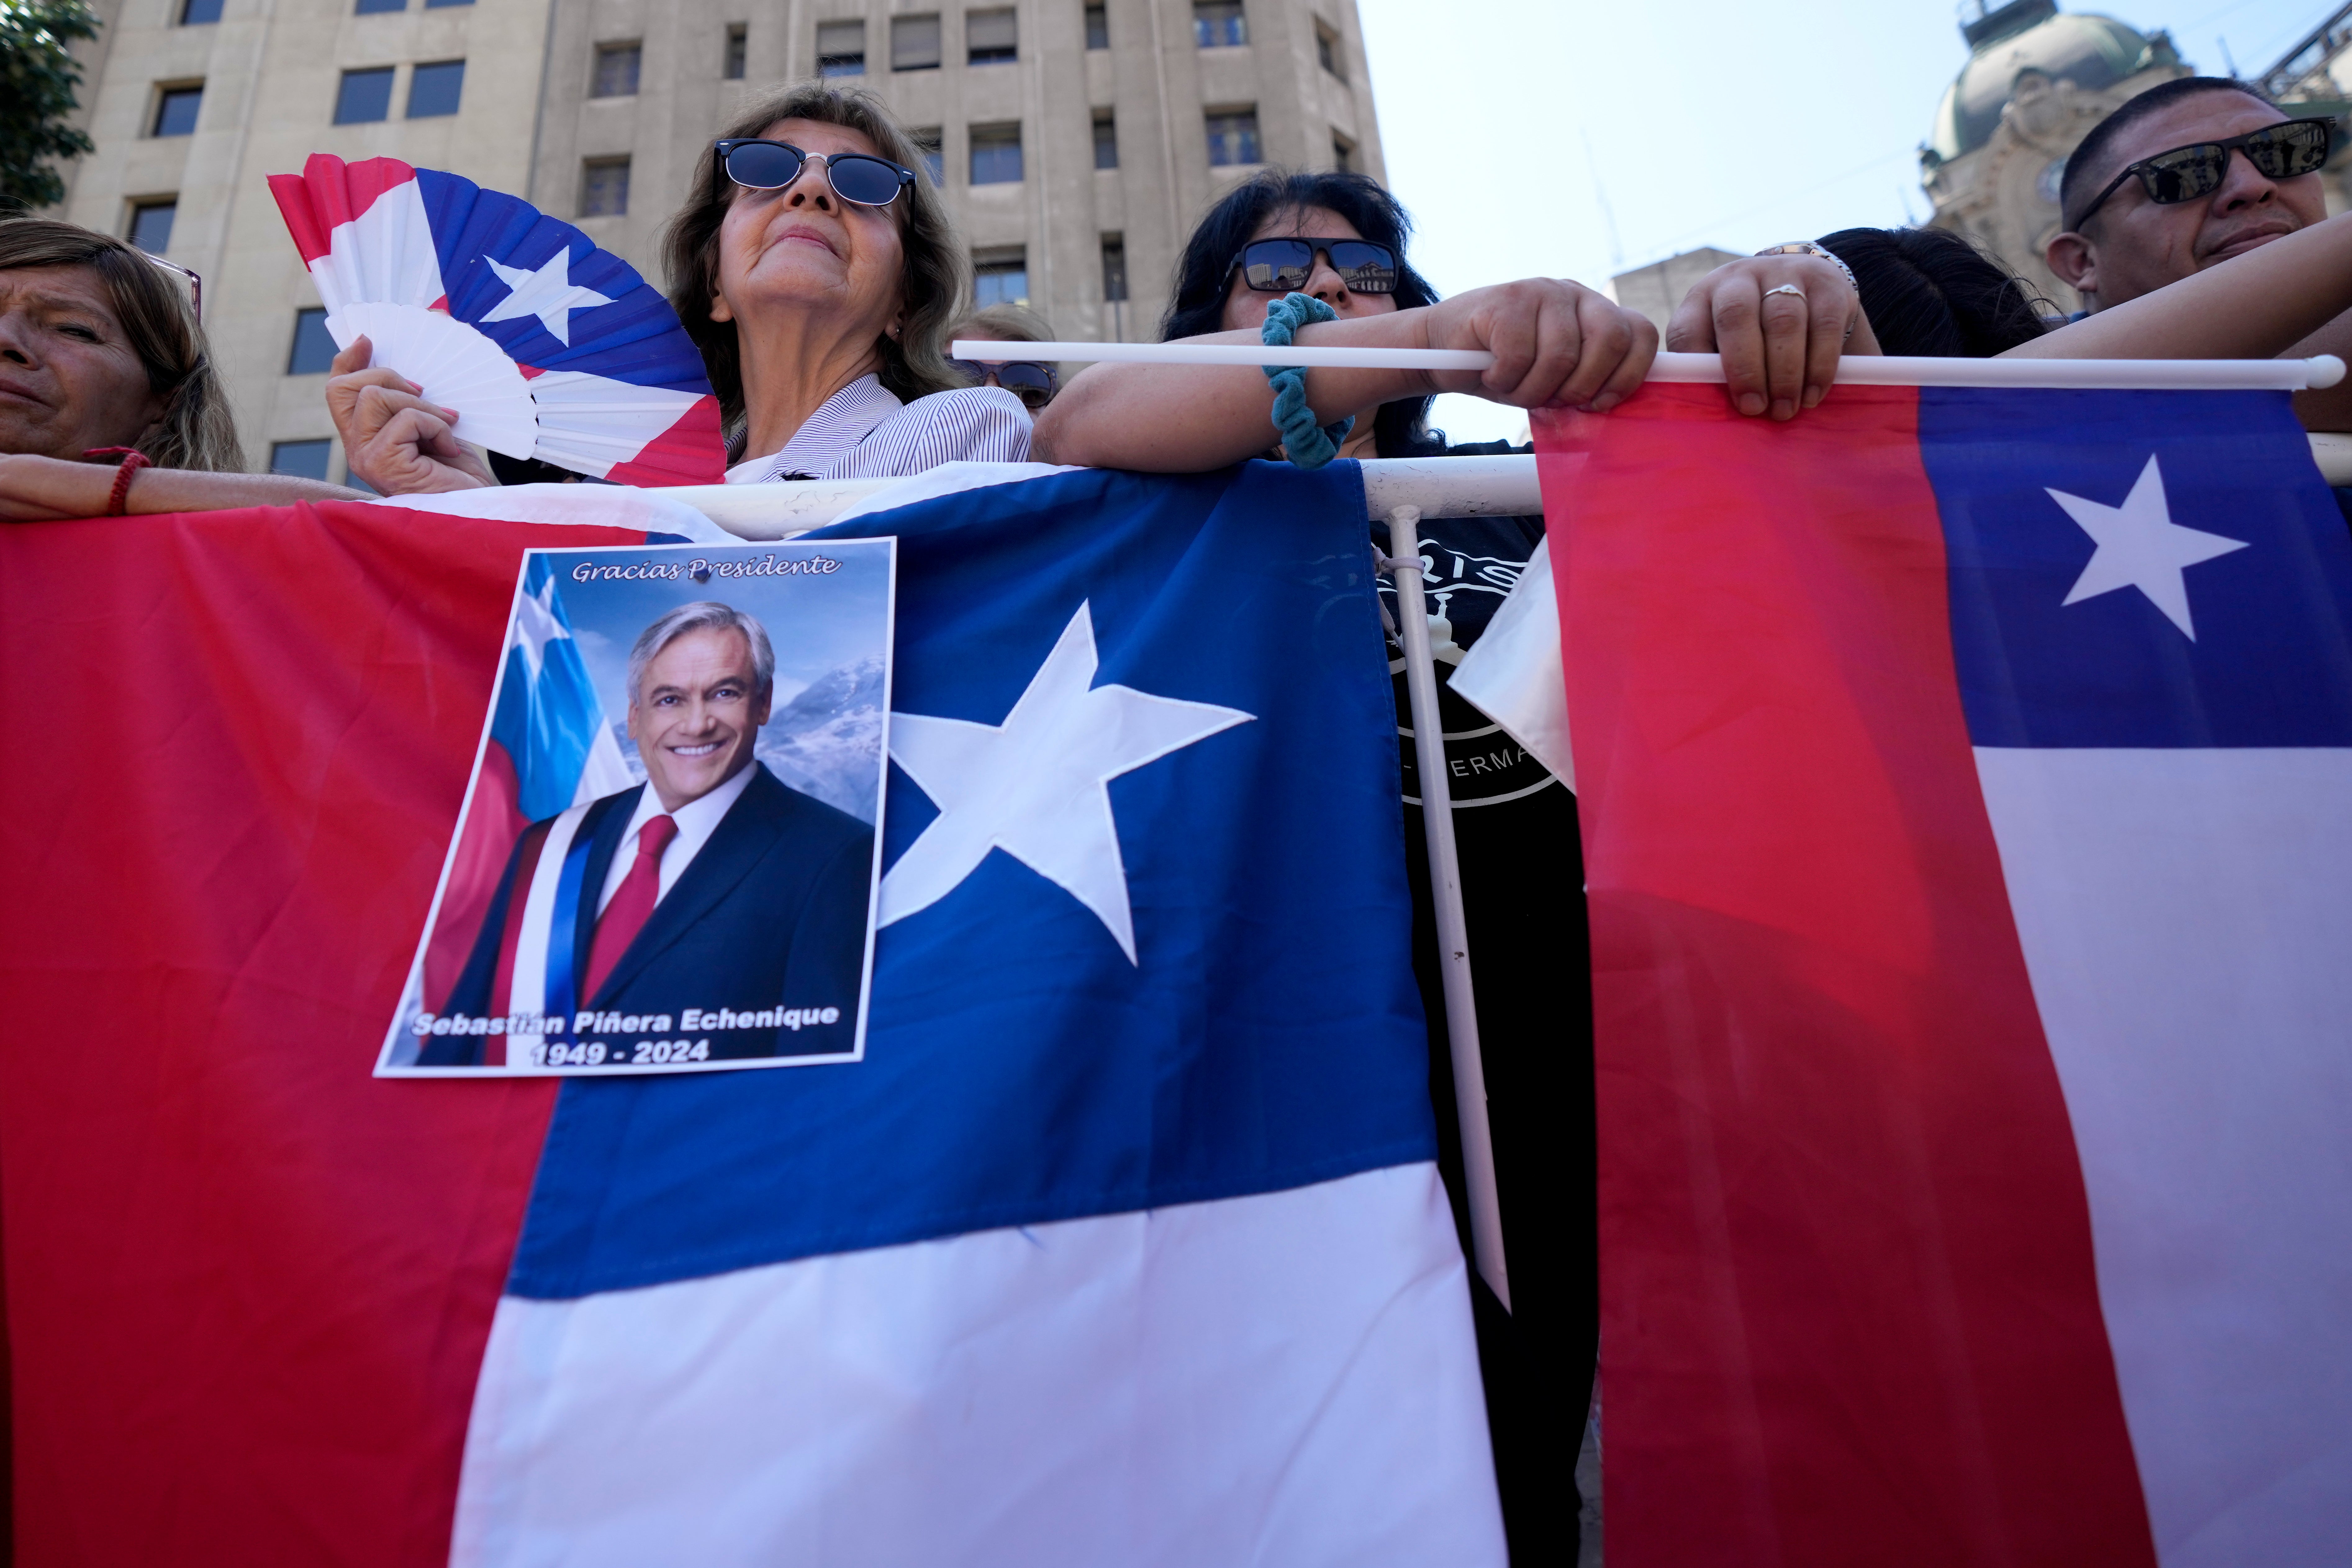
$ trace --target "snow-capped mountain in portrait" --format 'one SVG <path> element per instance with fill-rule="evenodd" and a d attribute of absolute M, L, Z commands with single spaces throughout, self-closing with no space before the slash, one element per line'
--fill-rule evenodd
<path fill-rule="evenodd" d="M 774 712 L 761 732 L 755 753 L 782 783 L 871 823 L 876 816 L 884 725 L 885 668 L 882 658 L 871 656 L 837 668 L 818 678 Z"/>

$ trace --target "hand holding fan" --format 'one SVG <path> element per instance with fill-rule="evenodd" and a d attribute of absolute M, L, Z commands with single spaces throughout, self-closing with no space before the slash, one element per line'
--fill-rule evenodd
<path fill-rule="evenodd" d="M 537 458 L 614 481 L 649 486 L 719 482 L 725 466 L 718 408 L 698 355 L 665 299 L 626 264 L 568 226 L 516 199 L 446 174 L 380 158 L 352 164 L 321 153 L 308 159 L 303 175 L 271 175 L 271 189 L 328 310 L 328 327 L 340 347 L 368 336 L 374 360 L 422 386 L 425 399 L 458 411 L 457 437 L 510 457 Z"/>

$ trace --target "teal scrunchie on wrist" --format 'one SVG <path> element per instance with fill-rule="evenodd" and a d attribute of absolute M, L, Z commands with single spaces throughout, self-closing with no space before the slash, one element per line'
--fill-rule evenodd
<path fill-rule="evenodd" d="M 1310 470 L 1327 465 L 1338 453 L 1338 443 L 1347 437 L 1354 425 L 1352 416 L 1328 426 L 1318 426 L 1305 394 L 1305 367 L 1264 366 L 1264 372 L 1275 391 L 1272 416 L 1286 457 L 1295 465 Z M 1262 342 L 1270 347 L 1290 347 L 1296 331 L 1306 325 L 1336 320 L 1336 313 L 1328 304 L 1309 295 L 1293 291 L 1268 308 L 1262 331 Z"/>

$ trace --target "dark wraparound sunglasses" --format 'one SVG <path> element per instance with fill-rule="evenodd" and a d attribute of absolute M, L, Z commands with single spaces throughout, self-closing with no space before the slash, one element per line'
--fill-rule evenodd
<path fill-rule="evenodd" d="M 2175 148 L 2127 165 L 2066 227 L 2075 231 L 2129 179 L 2137 178 L 2151 203 L 2174 205 L 2210 195 L 2223 184 L 2231 151 L 2242 152 L 2254 168 L 2267 179 L 2277 180 L 2316 173 L 2327 160 L 2332 142 L 2333 116 L 2291 120 L 2239 136 Z"/>
<path fill-rule="evenodd" d="M 758 190 L 778 190 L 793 184 L 810 161 L 822 162 L 830 188 L 845 202 L 880 208 L 892 203 L 903 189 L 915 185 L 918 178 L 911 171 L 885 159 L 866 154 L 811 154 L 791 144 L 774 141 L 747 140 L 719 141 L 714 144 L 724 174 L 737 185 Z"/>
<path fill-rule="evenodd" d="M 1033 414 L 1044 408 L 1058 391 L 1058 377 L 1051 364 L 1031 361 L 992 362 L 955 359 L 949 362 L 960 373 L 969 377 L 974 385 L 985 384 L 992 375 L 997 385 L 1014 394 Z"/>
<path fill-rule="evenodd" d="M 1240 268 L 1246 285 L 1254 290 L 1285 293 L 1303 289 L 1312 274 L 1317 252 L 1324 253 L 1350 292 L 1391 294 L 1397 288 L 1398 266 L 1395 252 L 1386 246 L 1359 239 L 1301 237 L 1257 240 L 1244 246 L 1230 266 Z"/>

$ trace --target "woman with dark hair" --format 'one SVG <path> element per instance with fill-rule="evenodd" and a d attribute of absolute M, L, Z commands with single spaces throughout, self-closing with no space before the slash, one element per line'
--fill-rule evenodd
<path fill-rule="evenodd" d="M 2043 335 L 2056 309 L 2036 296 L 2028 285 L 1958 233 L 1932 228 L 1849 228 L 1822 237 L 1818 243 L 1853 270 L 1862 307 L 1881 351 L 1886 354 L 1941 357 L 1992 357 Z"/>
<path fill-rule="evenodd" d="M 705 360 L 730 439 L 729 482 L 908 475 L 953 459 L 1020 460 L 1028 455 L 1030 418 L 1018 397 L 997 387 L 973 386 L 947 363 L 945 332 L 967 291 L 964 253 L 916 143 L 872 94 L 810 82 L 753 103 L 702 156 L 690 198 L 668 226 L 664 245 L 673 307 Z M 478 459 L 454 438 L 448 412 L 423 403 L 415 385 L 387 369 L 370 369 L 363 339 L 337 359 L 327 393 L 354 471 L 386 493 L 471 488 L 496 482 Z"/>
<path fill-rule="evenodd" d="M 1339 455 L 1371 456 L 1383 439 L 1409 442 L 1432 394 L 1462 391 L 1525 408 L 1559 403 L 1602 411 L 1637 389 L 1656 348 L 1656 330 L 1643 318 L 1570 280 L 1529 279 L 1477 289 L 1444 301 L 1402 262 L 1411 221 L 1383 188 L 1361 174 L 1267 171 L 1231 190 L 1197 225 L 1182 256 L 1162 338 L 1256 343 L 1269 310 L 1295 293 L 1310 294 L 1336 317 L 1299 331 L 1301 346 L 1449 348 L 1493 351 L 1496 363 L 1485 373 L 1314 369 L 1302 378 L 1306 402 L 1318 423 L 1352 422 Z M 1255 368 L 1097 363 L 1073 378 L 1038 424 L 1035 456 L 1047 461 L 1163 472 L 1202 471 L 1266 452 L 1273 438 L 1274 391 Z"/>
<path fill-rule="evenodd" d="M 1578 1521 L 1572 1475 L 1584 1426 L 1598 1327 L 1591 1030 L 1575 799 L 1558 779 L 1450 689 L 1447 680 L 1544 538 L 1541 516 L 1426 520 L 1420 528 L 1465 909 L 1477 965 L 1477 1007 L 1514 1299 L 1507 1314 L 1475 1274 L 1470 1278 L 1497 1472 L 1514 1561 L 1573 1561 Z M 1301 341 L 1490 347 L 1506 362 L 1492 376 L 1441 378 L 1528 406 L 1555 399 L 1606 407 L 1635 388 L 1656 343 L 1650 323 L 1572 284 L 1538 280 L 1441 300 L 1406 258 L 1411 220 L 1386 189 L 1359 174 L 1266 172 L 1234 188 L 1201 220 L 1186 247 L 1161 337 L 1256 342 L 1269 308 L 1293 291 L 1312 296 L 1337 318 Z M 1261 372 L 1101 364 L 1080 374 L 1039 417 L 1037 447 L 1061 460 L 1180 471 L 1277 455 L 1269 387 Z M 1526 452 L 1505 442 L 1454 447 L 1425 422 L 1436 380 L 1410 372 L 1314 373 L 1306 381 L 1317 421 L 1354 414 L 1335 455 L 1386 458 Z M 1441 1163 L 1467 1251 L 1467 1215 L 1402 654 L 1391 638 L 1417 970 L 1428 1025 Z M 1374 523 L 1371 541 L 1387 548 L 1386 522 Z"/>
<path fill-rule="evenodd" d="M 274 504 L 316 499 L 361 499 L 355 492 L 302 479 L 247 475 L 227 400 L 196 317 L 191 275 L 112 237 L 62 222 L 29 217 L 0 220 L 0 519 L 26 521 Z"/>

